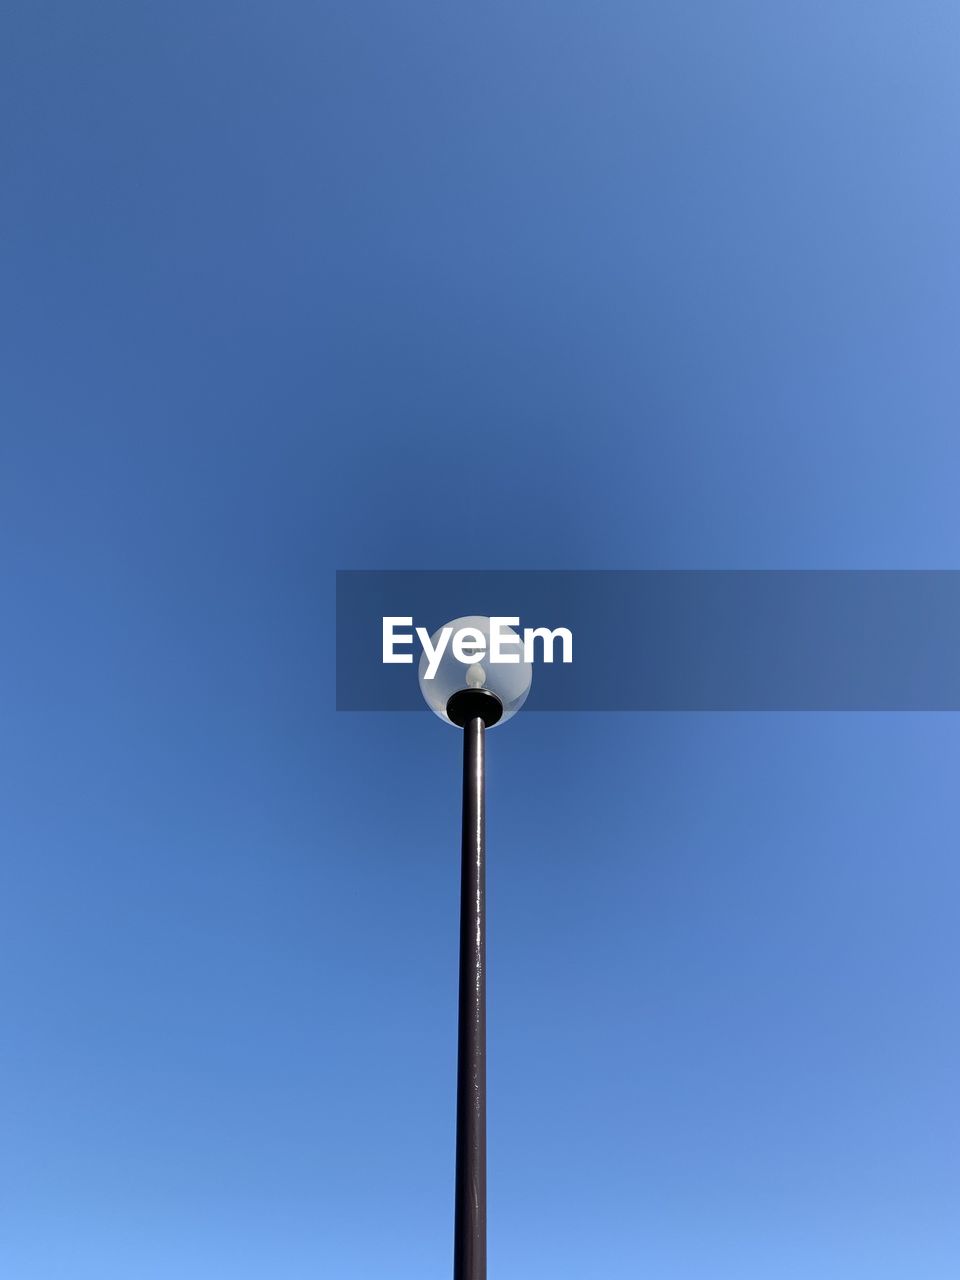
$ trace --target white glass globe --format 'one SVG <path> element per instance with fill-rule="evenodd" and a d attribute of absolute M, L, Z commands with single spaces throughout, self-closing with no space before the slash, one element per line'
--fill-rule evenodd
<path fill-rule="evenodd" d="M 499 698 L 503 706 L 502 723 L 514 716 L 526 699 L 532 683 L 532 664 L 523 662 L 521 638 L 514 629 L 501 627 L 501 646 L 506 653 L 517 655 L 521 660 L 516 663 L 490 662 L 490 619 L 482 616 L 464 616 L 444 624 L 431 638 L 431 645 L 435 650 L 445 627 L 452 631 L 433 678 L 427 679 L 428 657 L 426 650 L 422 653 L 419 666 L 419 684 L 424 697 L 431 710 L 447 723 L 452 723 L 446 713 L 447 702 L 455 692 L 472 688 L 488 690 Z M 470 656 L 469 661 L 460 661 L 454 654 L 453 637 L 467 627 L 480 634 L 483 642 L 483 656 Z M 469 636 L 471 642 L 480 637 Z"/>

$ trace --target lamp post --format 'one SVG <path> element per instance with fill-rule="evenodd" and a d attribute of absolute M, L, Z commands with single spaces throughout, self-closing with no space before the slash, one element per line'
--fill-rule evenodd
<path fill-rule="evenodd" d="M 486 1280 L 486 952 L 485 843 L 485 730 L 511 718 L 525 701 L 532 680 L 531 666 L 523 662 L 490 664 L 482 657 L 477 661 L 460 661 L 448 650 L 432 679 L 428 679 L 426 654 L 420 661 L 420 685 L 427 703 L 438 716 L 463 731 L 463 768 L 459 958 L 459 1004 L 454 1249 L 454 1280 Z M 489 652 L 489 618 L 465 617 L 446 624 L 456 632 L 468 627 L 484 639 L 483 652 Z M 431 639 L 435 646 L 440 632 Z"/>

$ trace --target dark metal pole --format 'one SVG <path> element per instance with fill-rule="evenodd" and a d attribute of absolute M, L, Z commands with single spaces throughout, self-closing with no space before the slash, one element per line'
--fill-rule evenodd
<path fill-rule="evenodd" d="M 460 940 L 455 1233 L 454 1280 L 486 1280 L 486 1030 L 485 879 L 484 718 L 470 718 L 464 726 Z"/>

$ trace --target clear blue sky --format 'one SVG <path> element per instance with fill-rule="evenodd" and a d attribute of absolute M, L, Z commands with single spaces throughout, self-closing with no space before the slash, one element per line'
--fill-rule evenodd
<path fill-rule="evenodd" d="M 458 742 L 428 714 L 347 716 L 333 712 L 334 568 L 957 567 L 959 561 L 960 21 L 950 0 L 777 3 L 425 3 L 10 0 L 0 22 L 0 563 L 4 622 L 0 642 L 0 1273 L 12 1280 L 441 1280 L 451 1274 Z M 492 1280 L 954 1280 L 960 1269 L 958 718 L 948 715 L 530 715 L 490 738 L 490 1251 Z"/>

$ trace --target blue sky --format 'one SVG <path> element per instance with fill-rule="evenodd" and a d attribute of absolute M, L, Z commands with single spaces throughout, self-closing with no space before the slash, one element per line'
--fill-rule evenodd
<path fill-rule="evenodd" d="M 17 1280 L 428 1280 L 451 1272 L 458 744 L 430 715 L 333 712 L 333 571 L 338 568 L 952 568 L 958 564 L 960 111 L 957 8 L 945 3 L 643 4 L 117 3 L 12 2 L 0 32 L 4 196 L 0 210 L 0 559 L 4 605 L 0 674 L 0 1130 L 0 1272 Z M 496 1279 L 952 1280 L 958 1269 L 958 720 L 951 715 L 530 715 L 490 737 L 490 1265 Z"/>

